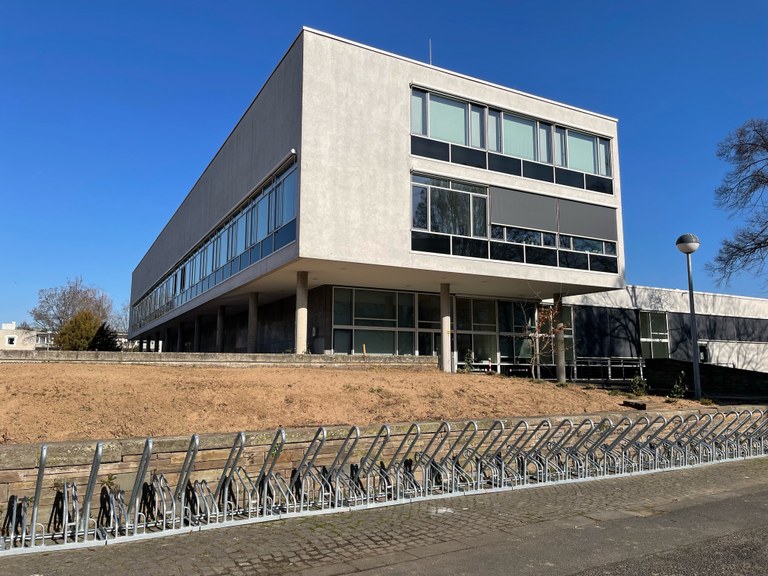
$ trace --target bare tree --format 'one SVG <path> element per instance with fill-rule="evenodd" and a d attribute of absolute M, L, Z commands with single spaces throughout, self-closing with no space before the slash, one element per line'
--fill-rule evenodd
<path fill-rule="evenodd" d="M 726 174 L 722 184 L 715 190 L 716 204 L 742 220 L 743 226 L 737 228 L 732 238 L 723 240 L 718 253 L 713 262 L 707 265 L 710 272 L 722 281 L 727 282 L 736 273 L 746 269 L 757 274 L 763 274 L 768 248 L 768 198 L 763 197 L 768 190 L 768 119 L 751 119 L 726 137 L 718 146 L 717 156 L 732 165 L 732 170 Z"/>
<path fill-rule="evenodd" d="M 118 310 L 113 311 L 110 317 L 109 322 L 110 326 L 119 334 L 127 334 L 129 329 L 130 315 L 130 303 L 126 301 Z"/>
<path fill-rule="evenodd" d="M 86 286 L 81 276 L 67 280 L 64 286 L 42 289 L 38 293 L 38 305 L 29 311 L 33 319 L 39 328 L 56 333 L 79 312 L 90 311 L 100 323 L 108 320 L 112 311 L 112 302 L 109 296 L 100 289 L 95 287 Z"/>

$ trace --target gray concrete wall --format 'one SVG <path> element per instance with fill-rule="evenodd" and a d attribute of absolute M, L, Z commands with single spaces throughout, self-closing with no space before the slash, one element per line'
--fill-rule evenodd
<path fill-rule="evenodd" d="M 398 367 L 409 367 L 417 369 L 434 369 L 438 365 L 435 357 L 421 356 L 344 355 L 298 354 L 190 353 L 114 352 L 72 352 L 39 350 L 37 351 L 0 351 L 0 364 L 13 362 L 18 363 L 35 362 L 133 364 L 188 365 L 291 366 L 304 366 L 342 368 L 363 366 Z"/>
<path fill-rule="evenodd" d="M 304 108 L 300 243 L 300 257 L 391 266 L 404 269 L 404 273 L 427 271 L 552 281 L 553 272 L 563 284 L 602 286 L 606 288 L 623 286 L 624 267 L 620 177 L 618 158 L 616 120 L 507 89 L 339 39 L 309 31 L 305 33 Z M 433 255 L 411 252 L 411 171 L 418 171 L 500 187 L 517 189 L 616 209 L 619 244 L 619 275 L 614 275 L 500 262 Z M 474 101 L 556 122 L 612 138 L 615 194 L 606 195 L 410 155 L 410 91 L 413 84 Z"/>
<path fill-rule="evenodd" d="M 243 200 L 247 197 L 292 149 L 299 151 L 301 134 L 301 89 L 303 41 L 299 36 L 180 206 L 134 271 L 132 279 L 131 304 L 135 303 L 160 277 L 166 273 Z"/>

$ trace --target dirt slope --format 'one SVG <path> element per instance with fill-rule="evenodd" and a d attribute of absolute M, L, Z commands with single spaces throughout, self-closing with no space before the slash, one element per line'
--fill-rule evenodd
<path fill-rule="evenodd" d="M 437 371 L 415 372 L 398 369 L 343 370 L 322 368 L 230 368 L 79 364 L 0 364 L 0 442 L 17 443 L 82 439 L 101 439 L 269 429 L 307 425 L 364 424 L 408 421 L 590 413 L 621 410 L 622 397 L 573 385 L 563 389 L 551 384 L 484 374 L 445 374 Z M 646 398 L 651 409 L 666 409 L 698 406 L 685 400 L 671 406 L 658 398 Z"/>

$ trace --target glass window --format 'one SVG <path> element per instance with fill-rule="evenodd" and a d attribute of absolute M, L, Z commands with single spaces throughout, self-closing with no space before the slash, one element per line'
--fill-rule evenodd
<path fill-rule="evenodd" d="M 471 104 L 470 115 L 470 146 L 478 148 L 485 148 L 485 108 Z"/>
<path fill-rule="evenodd" d="M 358 319 L 365 319 L 388 320 L 387 325 L 395 326 L 396 312 L 396 307 L 395 302 L 396 296 L 396 292 L 363 290 L 355 290 L 354 306 L 356 325 Z"/>
<path fill-rule="evenodd" d="M 456 298 L 456 325 L 458 330 L 472 330 L 472 309 L 471 300 L 464 298 Z"/>
<path fill-rule="evenodd" d="M 467 105 L 462 102 L 435 95 L 430 93 L 429 104 L 429 135 L 434 138 L 463 145 L 467 144 Z"/>
<path fill-rule="evenodd" d="M 427 135 L 426 114 L 426 108 L 427 96 L 425 92 L 417 89 L 412 89 L 411 110 L 411 133 L 419 135 Z"/>
<path fill-rule="evenodd" d="M 470 195 L 458 192 L 433 188 L 431 194 L 430 214 L 431 218 L 431 231 L 449 234 L 470 235 Z"/>
<path fill-rule="evenodd" d="M 413 186 L 412 191 L 412 226 L 416 229 L 428 229 L 427 214 L 427 189 L 420 186 Z"/>
<path fill-rule="evenodd" d="M 204 272 L 206 277 L 212 273 L 213 269 L 213 241 L 209 241 L 206 245 L 204 249 L 205 259 L 204 257 L 205 263 Z"/>
<path fill-rule="evenodd" d="M 352 299 L 353 289 L 338 288 L 334 288 L 334 324 L 339 325 L 352 325 Z"/>
<path fill-rule="evenodd" d="M 295 219 L 297 182 L 297 172 L 295 169 L 284 177 L 283 183 L 282 222 L 285 224 Z"/>
<path fill-rule="evenodd" d="M 555 247 L 556 245 L 556 235 L 552 233 L 542 233 L 542 242 L 544 246 L 548 246 Z"/>
<path fill-rule="evenodd" d="M 415 323 L 415 294 L 398 292 L 398 323 L 399 327 L 414 327 Z M 403 353 L 401 349 L 400 351 L 401 355 Z"/>
<path fill-rule="evenodd" d="M 495 301 L 491 300 L 473 300 L 472 315 L 473 328 L 476 330 L 496 330 L 496 308 Z"/>
<path fill-rule="evenodd" d="M 594 174 L 596 173 L 595 158 L 595 138 L 572 130 L 568 130 L 568 167 L 572 169 Z"/>
<path fill-rule="evenodd" d="M 441 319 L 440 314 L 440 304 L 439 295 L 421 294 L 418 297 L 418 319 L 420 328 L 439 328 Z M 419 348 L 421 349 L 421 342 Z"/>
<path fill-rule="evenodd" d="M 473 236 L 485 238 L 487 237 L 487 222 L 486 197 L 474 196 L 472 198 L 473 222 Z"/>
<path fill-rule="evenodd" d="M 352 354 L 352 330 L 348 329 L 346 330 L 334 330 L 334 353 L 347 354 Z"/>
<path fill-rule="evenodd" d="M 552 163 L 551 144 L 551 125 L 543 122 L 539 122 L 538 139 L 538 161 L 545 163 Z"/>
<path fill-rule="evenodd" d="M 489 359 L 494 363 L 496 360 L 497 351 L 496 344 L 496 336 L 494 335 L 475 334 L 473 337 L 473 351 L 476 360 L 480 361 Z"/>
<path fill-rule="evenodd" d="M 497 225 L 491 225 L 491 239 L 504 240 L 504 227 Z"/>
<path fill-rule="evenodd" d="M 562 235 L 563 234 L 559 235 L 560 244 L 560 248 L 571 250 L 572 248 L 572 236 Z"/>
<path fill-rule="evenodd" d="M 610 177 L 611 175 L 610 146 L 610 141 L 599 137 L 599 144 L 598 148 L 599 152 L 599 174 L 603 176 Z"/>
<path fill-rule="evenodd" d="M 516 243 L 534 245 L 541 245 L 541 233 L 537 231 L 533 231 L 515 228 L 506 228 L 507 237 L 507 241 Z"/>
<path fill-rule="evenodd" d="M 554 163 L 558 166 L 567 166 L 566 155 L 566 130 L 559 126 L 555 128 L 554 149 Z"/>
<path fill-rule="evenodd" d="M 235 232 L 236 230 L 235 243 L 233 257 L 241 254 L 245 251 L 246 239 L 246 218 L 245 214 L 241 214 L 238 218 L 235 224 Z"/>
<path fill-rule="evenodd" d="M 414 337 L 414 333 L 410 332 L 400 331 L 398 334 L 398 348 L 397 353 L 400 355 L 413 355 L 415 352 L 414 343 L 415 345 Z"/>
<path fill-rule="evenodd" d="M 501 112 L 494 110 L 488 110 L 488 150 L 495 152 L 501 152 L 500 142 L 501 144 L 501 127 L 500 122 L 501 116 Z"/>
<path fill-rule="evenodd" d="M 595 240 L 582 238 L 573 238 L 573 250 L 601 254 L 603 253 L 603 242 L 599 240 Z"/>
<path fill-rule="evenodd" d="M 258 242 L 264 239 L 269 233 L 269 200 L 268 195 L 262 195 L 257 204 L 257 217 L 256 240 Z"/>
<path fill-rule="evenodd" d="M 504 152 L 505 154 L 527 159 L 535 160 L 534 146 L 535 138 L 535 128 L 536 122 L 511 115 L 505 113 L 503 118 L 504 122 Z"/>
<path fill-rule="evenodd" d="M 604 241 L 604 253 L 608 255 L 612 255 L 615 256 L 616 254 L 616 243 L 614 242 L 610 242 L 606 241 L 605 243 Z"/>

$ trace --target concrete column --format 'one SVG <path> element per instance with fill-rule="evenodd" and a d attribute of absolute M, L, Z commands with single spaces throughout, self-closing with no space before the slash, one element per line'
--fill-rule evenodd
<path fill-rule="evenodd" d="M 247 353 L 256 353 L 257 349 L 257 333 L 258 299 L 258 293 L 254 292 L 249 294 L 248 320 L 247 335 Z"/>
<path fill-rule="evenodd" d="M 143 338 L 142 338 L 138 340 L 139 352 L 144 352 L 144 344 L 145 342 Z"/>
<path fill-rule="evenodd" d="M 564 384 L 566 381 L 566 359 L 565 350 L 564 327 L 562 321 L 562 294 L 557 293 L 553 295 L 554 314 L 552 320 L 552 325 L 554 329 L 554 345 L 556 368 L 556 374 L 557 382 Z"/>
<path fill-rule="evenodd" d="M 296 300 L 296 317 L 295 340 L 296 354 L 304 354 L 308 348 L 307 336 L 308 332 L 308 314 L 307 310 L 308 294 L 308 272 L 303 272 L 299 271 L 297 275 Z"/>
<path fill-rule="evenodd" d="M 199 315 L 195 317 L 194 323 L 193 344 L 193 352 L 199 353 L 201 348 L 201 339 L 202 319 Z"/>
<path fill-rule="evenodd" d="M 219 306 L 217 313 L 216 336 L 216 351 L 221 354 L 224 350 L 224 330 L 225 310 L 225 306 Z"/>
<path fill-rule="evenodd" d="M 452 372 L 451 342 L 451 309 L 450 284 L 444 283 L 440 285 L 441 334 L 441 369 L 445 372 Z"/>
<path fill-rule="evenodd" d="M 177 352 L 183 352 L 184 344 L 184 326 L 182 322 L 180 322 L 177 329 L 176 349 L 174 350 Z"/>
<path fill-rule="evenodd" d="M 161 350 L 161 343 L 160 345 L 161 339 L 161 334 L 158 330 L 155 334 L 155 347 L 154 351 L 158 354 Z"/>

